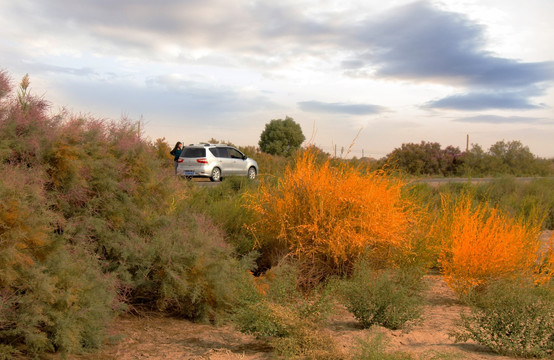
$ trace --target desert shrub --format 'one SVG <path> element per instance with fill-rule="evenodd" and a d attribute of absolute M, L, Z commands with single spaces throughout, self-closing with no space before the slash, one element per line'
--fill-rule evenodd
<path fill-rule="evenodd" d="M 309 294 L 305 294 L 300 290 L 298 282 L 298 267 L 290 263 L 283 263 L 268 271 L 262 276 L 255 278 L 255 288 L 249 287 L 241 296 L 242 302 L 236 306 L 232 319 L 236 327 L 242 332 L 255 335 L 260 338 L 266 338 L 273 347 L 277 355 L 287 358 L 330 359 L 340 359 L 334 341 L 321 327 L 333 310 L 334 303 L 332 295 L 335 289 L 328 287 L 322 287 L 315 289 Z"/>
<path fill-rule="evenodd" d="M 350 278 L 343 281 L 341 287 L 341 292 L 346 308 L 359 320 L 363 327 L 369 327 L 376 324 L 392 329 L 399 329 L 407 322 L 417 319 L 420 315 L 423 300 L 421 294 L 423 288 L 422 273 L 412 269 L 411 271 L 398 269 L 374 270 L 365 262 L 361 261 L 356 266 L 354 272 Z"/>
<path fill-rule="evenodd" d="M 58 216 L 49 209 L 52 204 L 42 186 L 40 168 L 30 169 L 0 165 L 0 170 L 3 175 L 0 180 L 0 246 L 0 344 L 6 357 L 11 353 L 23 352 L 30 355 L 37 355 L 46 351 L 56 350 L 68 353 L 99 347 L 104 339 L 104 329 L 107 322 L 111 320 L 116 303 L 112 279 L 103 274 L 93 254 L 65 245 L 55 230 Z"/>
<path fill-rule="evenodd" d="M 458 341 L 474 340 L 498 353 L 526 357 L 548 357 L 554 355 L 554 289 L 551 284 L 536 286 L 531 279 L 520 279 L 502 280 L 491 283 L 483 291 L 470 293 L 468 297 L 471 310 L 470 314 L 462 314 L 461 329 L 454 335 Z"/>
<path fill-rule="evenodd" d="M 211 218 L 214 222 L 222 227 L 226 241 L 233 246 L 237 254 L 241 256 L 247 255 L 254 250 L 254 240 L 252 234 L 247 230 L 247 225 L 253 222 L 254 215 L 244 205 L 244 194 L 255 190 L 257 183 L 243 177 L 236 177 L 232 176 L 227 178 L 219 185 L 215 187 L 203 187 L 191 186 L 188 192 L 187 203 L 197 212 L 205 214 Z"/>
<path fill-rule="evenodd" d="M 288 166 L 289 167 L 293 163 L 293 159 L 290 157 L 286 157 L 278 155 L 273 155 L 269 154 L 259 151 L 252 154 L 252 158 L 256 160 L 258 164 L 260 173 L 258 176 L 268 182 L 274 183 L 282 176 Z"/>
<path fill-rule="evenodd" d="M 252 267 L 252 260 L 247 255 L 240 261 L 233 258 L 233 249 L 225 243 L 221 230 L 204 216 L 196 215 L 186 202 L 188 188 L 172 175 L 171 168 L 161 157 L 162 143 L 152 144 L 141 138 L 134 122 L 127 120 L 109 122 L 63 113 L 50 118 L 44 101 L 29 96 L 28 77 L 16 98 L 5 96 L 0 104 L 0 268 L 0 349 L 2 356 L 20 353 L 35 355 L 54 350 L 72 353 L 101 345 L 106 324 L 123 303 L 132 308 L 147 307 L 185 316 L 195 320 L 213 320 L 233 307 L 237 300 L 237 289 L 247 288 L 252 276 L 246 271 Z M 4 86 L 4 77 L 0 74 L 0 86 Z"/>
<path fill-rule="evenodd" d="M 30 167 L 37 165 L 41 160 L 38 156 L 41 152 L 49 149 L 57 134 L 56 129 L 56 121 L 46 114 L 47 104 L 43 99 L 31 95 L 29 88 L 29 82 L 28 77 L 24 77 L 20 84 L 18 97 L 16 98 L 6 95 L 0 107 L 0 162 L 5 162 L 15 165 L 22 165 Z M 2 77 L 0 74 L 0 83 L 2 83 Z"/>
<path fill-rule="evenodd" d="M 461 195 L 457 200 L 450 200 L 446 195 L 443 199 L 443 208 L 441 216 L 437 220 L 433 235 L 443 240 L 442 249 L 439 260 L 445 280 L 450 287 L 460 294 L 465 293 L 475 287 L 481 286 L 492 280 L 509 277 L 523 273 L 532 273 L 536 268 L 536 264 L 539 254 L 540 243 L 539 239 L 540 221 L 536 219 L 529 219 L 525 220 L 508 216 L 496 209 L 482 203 L 475 205 L 470 195 Z"/>
<path fill-rule="evenodd" d="M 393 262 L 393 254 L 411 251 L 412 230 L 417 226 L 419 220 L 414 205 L 408 197 L 402 195 L 403 182 L 390 178 L 383 174 L 373 172 L 363 176 L 361 171 L 346 166 L 337 168 L 331 167 L 328 161 L 317 162 L 312 152 L 306 151 L 297 156 L 294 168 L 288 168 L 275 187 L 262 180 L 257 192 L 248 197 L 247 207 L 259 216 L 250 228 L 255 237 L 262 256 L 260 262 L 262 268 L 271 266 L 284 256 L 291 256 L 297 259 L 302 267 L 302 276 L 306 283 L 315 283 L 329 275 L 347 273 L 358 256 L 369 249 L 373 259 L 383 265 Z"/>
<path fill-rule="evenodd" d="M 407 189 L 432 211 L 440 211 L 442 205 L 441 196 L 445 195 L 452 199 L 469 195 L 477 202 L 482 202 L 498 209 L 504 213 L 514 217 L 531 218 L 535 216 L 544 217 L 543 229 L 553 229 L 554 225 L 554 179 L 548 178 L 542 178 L 534 179 L 528 182 L 517 181 L 514 177 L 501 177 L 488 182 L 478 184 L 464 183 L 448 183 L 435 187 L 421 183 L 414 183 Z"/>
<path fill-rule="evenodd" d="M 149 245 L 129 259 L 135 285 L 131 295 L 137 301 L 180 316 L 195 320 L 219 321 L 239 301 L 237 289 L 250 280 L 251 276 L 248 272 L 252 266 L 252 260 L 246 257 L 241 261 L 235 259 L 231 256 L 232 248 L 224 242 L 221 233 L 207 218 L 184 211 L 178 221 L 170 226 L 160 229 L 153 236 Z"/>
<path fill-rule="evenodd" d="M 492 205 L 513 216 L 520 217 L 544 216 L 543 228 L 548 229 L 554 229 L 554 179 L 547 178 L 539 179 L 535 179 L 528 183 L 518 182 L 513 178 L 505 178 L 496 179 L 488 184 L 482 184 L 476 187 L 476 199 L 483 201 L 487 201 Z"/>

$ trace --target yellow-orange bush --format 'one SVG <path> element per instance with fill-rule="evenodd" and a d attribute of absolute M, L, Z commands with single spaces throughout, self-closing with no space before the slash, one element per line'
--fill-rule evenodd
<path fill-rule="evenodd" d="M 470 196 L 466 194 L 454 201 L 445 195 L 442 200 L 442 213 L 435 223 L 434 234 L 442 239 L 442 247 L 439 259 L 445 280 L 452 289 L 461 294 L 465 293 L 471 289 L 488 283 L 489 281 L 519 275 L 532 275 L 536 268 L 540 245 L 539 235 L 540 231 L 540 221 L 532 220 L 525 221 L 505 215 L 495 208 L 491 208 L 485 203 L 474 205 Z"/>
<path fill-rule="evenodd" d="M 391 265 L 394 256 L 411 251 L 411 229 L 418 221 L 414 204 L 402 195 L 403 182 L 380 173 L 374 172 L 367 173 L 348 166 L 332 167 L 328 161 L 317 161 L 313 151 L 304 151 L 296 157 L 294 167 L 289 167 L 275 187 L 263 181 L 257 192 L 248 198 L 247 207 L 259 215 L 258 220 L 250 226 L 268 267 L 285 256 L 294 257 L 303 265 L 303 274 L 313 280 L 332 274 L 339 274 L 347 271 L 358 256 L 365 253 L 381 265 Z"/>

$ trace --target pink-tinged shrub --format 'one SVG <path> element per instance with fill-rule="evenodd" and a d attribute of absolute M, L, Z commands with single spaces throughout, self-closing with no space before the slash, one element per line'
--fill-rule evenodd
<path fill-rule="evenodd" d="M 1 100 L 7 95 L 8 95 L 11 89 L 10 79 L 5 71 L 0 71 L 0 100 Z"/>
<path fill-rule="evenodd" d="M 216 315 L 226 311 L 234 300 L 236 286 L 250 278 L 244 264 L 232 258 L 232 251 L 223 241 L 223 236 L 209 220 L 195 215 L 185 204 L 186 188 L 173 174 L 166 160 L 159 157 L 154 146 L 140 137 L 135 124 L 130 121 L 108 122 L 62 112 L 53 118 L 48 115 L 45 101 L 30 96 L 29 81 L 26 77 L 17 96 L 4 98 L 0 103 L 0 278 L 0 344 L 13 344 L 8 347 L 0 347 L 0 357 L 17 350 L 29 355 L 36 355 L 46 351 L 61 350 L 70 353 L 88 347 L 100 346 L 105 325 L 120 302 L 175 313 L 195 319 L 215 319 Z"/>
<path fill-rule="evenodd" d="M 60 219 L 59 214 L 50 210 L 51 203 L 40 179 L 45 174 L 38 169 L 32 170 L 0 164 L 0 256 L 0 344 L 11 344 L 0 349 L 0 357 L 23 349 L 29 355 L 35 355 L 55 348 L 63 352 L 75 352 L 85 348 L 99 347 L 102 343 L 105 325 L 113 317 L 114 293 L 110 277 L 103 274 L 93 254 L 63 244 L 56 233 L 56 226 Z"/>

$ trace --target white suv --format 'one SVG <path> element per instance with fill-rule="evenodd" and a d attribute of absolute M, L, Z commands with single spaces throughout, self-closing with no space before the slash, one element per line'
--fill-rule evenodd
<path fill-rule="evenodd" d="M 184 147 L 178 160 L 177 173 L 188 178 L 197 177 L 206 177 L 211 179 L 211 181 L 220 181 L 225 176 L 237 175 L 240 176 L 246 176 L 250 179 L 255 179 L 258 173 L 258 166 L 256 161 L 248 157 L 237 149 L 231 146 L 220 144 L 201 144 L 197 145 L 190 145 Z"/>

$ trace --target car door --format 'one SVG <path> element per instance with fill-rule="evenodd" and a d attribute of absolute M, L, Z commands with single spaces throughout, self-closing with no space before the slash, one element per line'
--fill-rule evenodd
<path fill-rule="evenodd" d="M 229 148 L 227 147 L 217 147 L 216 151 L 218 155 L 218 160 L 220 161 L 220 165 L 222 173 L 223 176 L 227 176 L 235 174 L 234 173 L 234 167 L 235 165 L 232 158 L 230 157 Z"/>
<path fill-rule="evenodd" d="M 245 175 L 247 174 L 246 163 L 244 159 L 244 155 L 239 151 L 237 149 L 229 147 L 229 154 L 233 164 L 233 166 L 232 164 L 233 170 L 232 170 L 234 175 Z"/>

